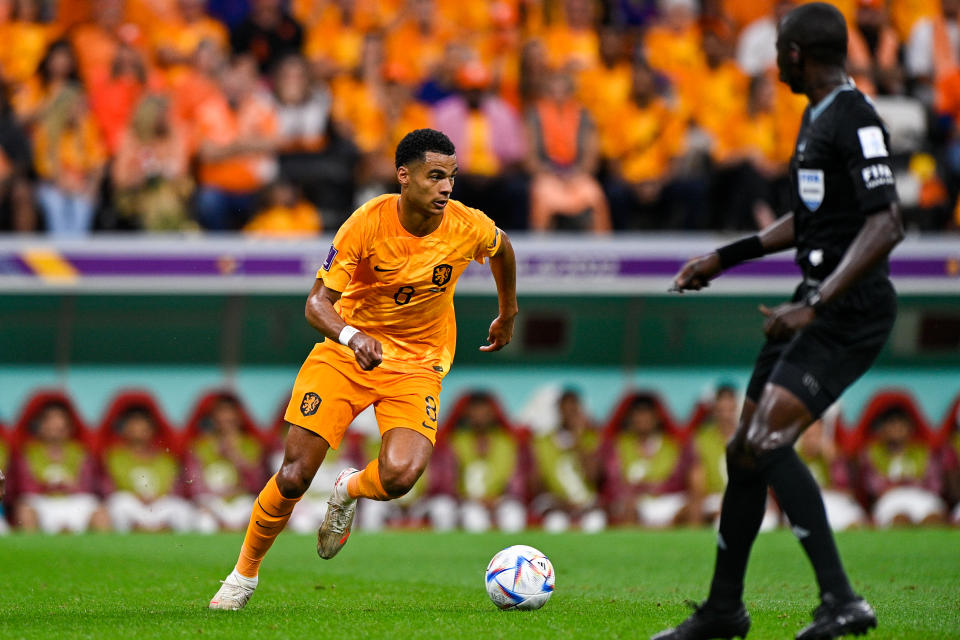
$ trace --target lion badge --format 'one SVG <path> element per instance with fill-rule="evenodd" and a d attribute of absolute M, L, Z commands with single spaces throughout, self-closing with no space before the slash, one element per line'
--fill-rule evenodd
<path fill-rule="evenodd" d="M 311 392 L 306 392 L 303 397 L 300 408 L 301 412 L 304 416 L 310 416 L 315 414 L 323 400 L 315 393 Z"/>
<path fill-rule="evenodd" d="M 452 267 L 447 264 L 441 264 L 434 267 L 432 281 L 437 287 L 442 287 L 450 281 L 452 276 Z"/>

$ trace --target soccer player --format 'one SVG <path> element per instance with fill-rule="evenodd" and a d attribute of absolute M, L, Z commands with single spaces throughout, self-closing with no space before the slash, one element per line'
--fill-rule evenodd
<path fill-rule="evenodd" d="M 746 637 L 751 621 L 742 601 L 744 575 L 750 550 L 762 520 L 768 485 L 772 488 L 815 570 L 822 600 L 811 623 L 797 634 L 797 640 L 823 639 L 864 632 L 877 625 L 871 605 L 853 592 L 841 563 L 816 482 L 793 448 L 800 434 L 873 364 L 892 328 L 896 312 L 896 295 L 888 276 L 888 254 L 904 235 L 888 153 L 889 136 L 872 105 L 851 83 L 844 69 L 848 31 L 840 11 L 825 3 L 809 3 L 792 10 L 779 24 L 777 45 L 780 79 L 809 98 L 791 163 L 793 210 L 762 232 L 686 262 L 674 280 L 676 290 L 700 290 L 723 271 L 741 262 L 794 247 L 803 278 L 791 301 L 773 309 L 761 308 L 767 340 L 758 356 L 737 431 L 727 448 L 728 481 L 722 504 L 714 575 L 708 599 L 677 627 L 653 636 L 657 640 L 689 640 Z"/>
<path fill-rule="evenodd" d="M 458 166 L 454 145 L 442 132 L 420 128 L 407 134 L 396 147 L 395 166 L 402 193 L 377 196 L 355 211 L 337 233 L 306 303 L 306 319 L 327 339 L 313 348 L 296 380 L 285 418 L 290 423 L 283 464 L 257 498 L 237 564 L 209 605 L 213 609 L 241 609 L 257 587 L 259 565 L 319 468 L 329 447 L 338 448 L 347 427 L 358 413 L 373 403 L 382 439 L 379 456 L 362 470 L 346 469 L 336 479 L 325 518 L 318 532 L 317 554 L 331 559 L 348 540 L 358 497 L 386 501 L 402 496 L 417 482 L 432 453 L 436 434 L 441 383 L 453 360 L 456 336 L 453 294 L 457 280 L 471 261 L 489 259 L 498 294 L 499 314 L 490 325 L 488 343 L 480 351 L 497 351 L 510 342 L 518 309 L 515 287 L 515 257 L 509 239 L 484 213 L 450 199 Z"/>

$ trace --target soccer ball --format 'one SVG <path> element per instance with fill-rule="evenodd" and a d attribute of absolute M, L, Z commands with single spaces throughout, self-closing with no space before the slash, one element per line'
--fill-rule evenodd
<path fill-rule="evenodd" d="M 525 610 L 539 609 L 550 597 L 554 589 L 555 575 L 551 562 L 544 554 L 532 547 L 524 545 L 515 545 L 502 550 L 493 557 L 486 570 L 485 585 L 491 601 L 502 610 L 518 609 Z"/>

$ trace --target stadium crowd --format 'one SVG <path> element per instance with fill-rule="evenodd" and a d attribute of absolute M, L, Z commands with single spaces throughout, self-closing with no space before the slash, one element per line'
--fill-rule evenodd
<path fill-rule="evenodd" d="M 489 213 L 503 229 L 576 230 L 599 233 L 623 229 L 747 229 L 765 226 L 786 206 L 786 168 L 806 99 L 791 95 L 775 76 L 776 19 L 794 4 L 788 0 L 489 0 L 466 2 L 419 0 L 0 0 L 0 231 L 77 235 L 96 230 L 241 230 L 263 234 L 306 235 L 336 228 L 359 201 L 396 187 L 392 153 L 398 139 L 409 130 L 430 126 L 447 132 L 458 148 L 460 171 L 454 196 Z M 891 130 L 894 162 L 909 227 L 938 230 L 958 227 L 960 179 L 960 0 L 835 0 L 849 22 L 849 69 L 859 88 L 874 97 Z"/>
<path fill-rule="evenodd" d="M 592 533 L 608 526 L 706 526 L 717 519 L 726 478 L 725 444 L 736 428 L 740 399 L 735 387 L 721 383 L 712 398 L 698 405 L 687 425 L 679 425 L 655 394 L 634 391 L 624 397 L 603 427 L 588 415 L 578 391 L 551 386 L 536 394 L 523 414 L 533 417 L 527 425 L 512 421 L 489 392 L 467 393 L 453 404 L 438 433 L 436 450 L 427 471 L 406 497 L 390 502 L 362 501 L 357 526 L 373 531 L 388 527 L 515 531 L 534 525 L 553 532 L 574 528 Z M 244 530 L 256 493 L 281 462 L 285 424 L 280 418 L 272 429 L 258 429 L 235 394 L 214 391 L 202 398 L 182 428 L 173 428 L 149 393 L 121 392 L 109 407 L 98 430 L 87 429 L 65 394 L 42 392 L 31 398 L 12 429 L 0 431 L 0 466 L 7 478 L 6 519 L 0 518 L 0 533 L 15 529 L 53 533 L 91 530 L 192 531 Z M 896 391 L 878 392 L 855 425 L 845 426 L 835 413 L 810 429 L 797 446 L 821 486 L 830 523 L 835 528 L 953 523 L 960 527 L 960 396 L 940 429 L 932 429 L 909 395 Z M 361 413 L 338 450 L 330 450 L 305 498 L 297 505 L 289 524 L 295 532 L 312 532 L 321 524 L 336 475 L 346 467 L 359 467 L 377 455 L 380 439 L 372 412 Z M 764 525 L 768 530 L 785 523 L 771 494 Z"/>

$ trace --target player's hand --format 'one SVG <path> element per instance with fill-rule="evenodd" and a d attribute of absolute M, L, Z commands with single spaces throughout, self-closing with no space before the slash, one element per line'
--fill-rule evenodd
<path fill-rule="evenodd" d="M 351 338 L 348 346 L 354 351 L 356 360 L 363 370 L 370 371 L 382 363 L 382 346 L 379 341 L 361 332 Z"/>
<path fill-rule="evenodd" d="M 784 303 L 772 309 L 760 304 L 759 310 L 766 318 L 764 325 L 764 332 L 770 339 L 785 339 L 809 325 L 815 319 L 815 312 L 813 308 L 803 303 Z"/>
<path fill-rule="evenodd" d="M 683 266 L 675 277 L 670 291 L 681 293 L 685 290 L 699 290 L 710 285 L 709 281 L 721 273 L 722 269 L 720 263 L 719 257 L 715 251 L 711 253 L 696 257 L 690 260 Z"/>
<path fill-rule="evenodd" d="M 514 326 L 514 317 L 505 317 L 501 315 L 494 319 L 490 326 L 488 338 L 488 344 L 480 347 L 480 351 L 490 352 L 497 351 L 508 345 L 512 338 Z"/>

